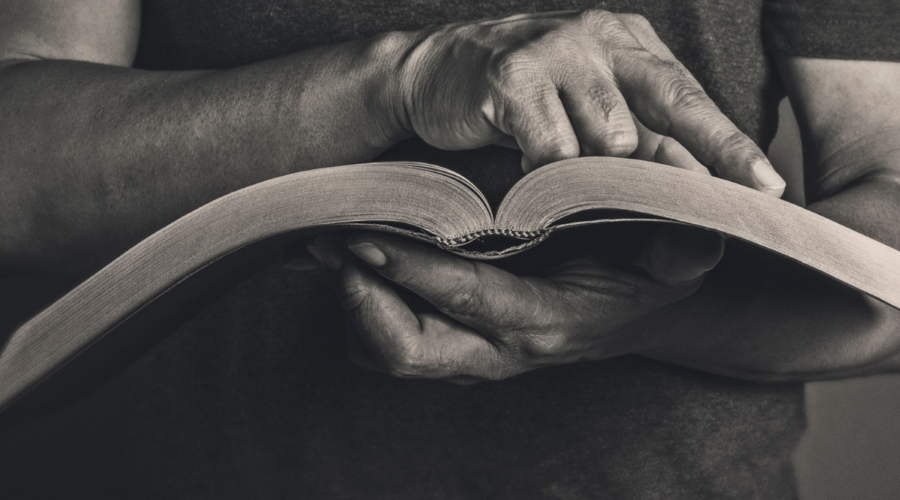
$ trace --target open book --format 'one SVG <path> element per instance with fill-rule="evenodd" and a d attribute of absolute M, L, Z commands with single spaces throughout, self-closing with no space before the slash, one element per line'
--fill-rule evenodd
<path fill-rule="evenodd" d="M 582 158 L 555 163 L 528 174 L 511 189 L 494 215 L 481 192 L 464 177 L 441 167 L 414 163 L 378 163 L 326 168 L 280 177 L 232 193 L 191 212 L 140 243 L 15 331 L 0 353 L 0 409 L 10 407 L 18 399 L 40 399 L 43 393 L 69 393 L 77 380 L 103 378 L 107 364 L 127 361 L 153 343 L 154 335 L 176 324 L 178 318 L 192 313 L 203 298 L 250 273 L 261 263 L 277 258 L 279 248 L 318 232 L 340 228 L 368 228 L 404 234 L 471 258 L 494 259 L 524 251 L 558 232 L 581 225 L 625 221 L 667 221 L 705 228 L 749 242 L 796 261 L 900 309 L 900 252 L 797 206 L 714 177 L 642 161 L 610 158 Z"/>

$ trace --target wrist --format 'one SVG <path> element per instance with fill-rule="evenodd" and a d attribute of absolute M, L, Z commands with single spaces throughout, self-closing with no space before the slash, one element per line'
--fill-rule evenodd
<path fill-rule="evenodd" d="M 257 112 L 261 122 L 255 129 L 264 128 L 274 137 L 283 136 L 287 161 L 279 175 L 301 170 L 371 161 L 393 145 L 412 136 L 403 125 L 403 114 L 398 113 L 400 97 L 396 73 L 403 56 L 405 46 L 403 33 L 385 33 L 371 38 L 307 50 L 255 65 L 251 69 L 241 68 L 237 70 L 252 75 L 255 80 L 263 79 L 273 82 L 273 90 L 280 98 L 271 100 L 275 105 L 266 112 Z"/>
<path fill-rule="evenodd" d="M 369 60 L 374 61 L 374 69 L 368 80 L 366 92 L 366 102 L 367 112 L 376 118 L 382 140 L 389 146 L 415 135 L 407 109 L 410 79 L 415 77 L 409 70 L 409 60 L 413 51 L 419 44 L 423 36 L 420 32 L 388 32 L 368 40 L 367 53 Z"/>

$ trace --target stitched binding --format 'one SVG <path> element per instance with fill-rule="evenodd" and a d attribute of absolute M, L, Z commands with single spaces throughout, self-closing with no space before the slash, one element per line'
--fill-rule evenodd
<path fill-rule="evenodd" d="M 466 235 L 451 239 L 439 237 L 435 237 L 436 241 L 441 245 L 449 247 L 456 246 L 470 242 L 483 236 L 493 236 L 497 235 L 526 240 L 536 238 L 546 233 L 547 230 L 529 231 L 525 231 L 497 228 L 491 228 L 470 233 Z"/>

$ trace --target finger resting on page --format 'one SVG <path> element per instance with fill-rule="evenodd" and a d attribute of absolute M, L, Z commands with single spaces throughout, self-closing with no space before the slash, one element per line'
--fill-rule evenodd
<path fill-rule="evenodd" d="M 640 51 L 618 62 L 619 80 L 623 94 L 639 120 L 655 133 L 672 138 L 681 144 L 701 163 L 713 169 L 721 177 L 777 197 L 783 193 L 785 182 L 775 171 L 760 148 L 725 116 L 699 84 L 679 62 L 660 58 L 648 51 Z"/>

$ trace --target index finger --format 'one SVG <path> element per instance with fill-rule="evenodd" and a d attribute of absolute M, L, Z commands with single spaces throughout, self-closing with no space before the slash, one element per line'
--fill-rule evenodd
<path fill-rule="evenodd" d="M 775 171 L 760 148 L 725 116 L 690 73 L 674 56 L 641 16 L 620 16 L 621 21 L 641 45 L 643 50 L 626 50 L 618 53 L 615 59 L 616 72 L 622 91 L 632 110 L 642 123 L 655 132 L 673 138 L 687 148 L 699 161 L 715 170 L 721 177 L 778 197 L 784 192 L 785 182 Z"/>

